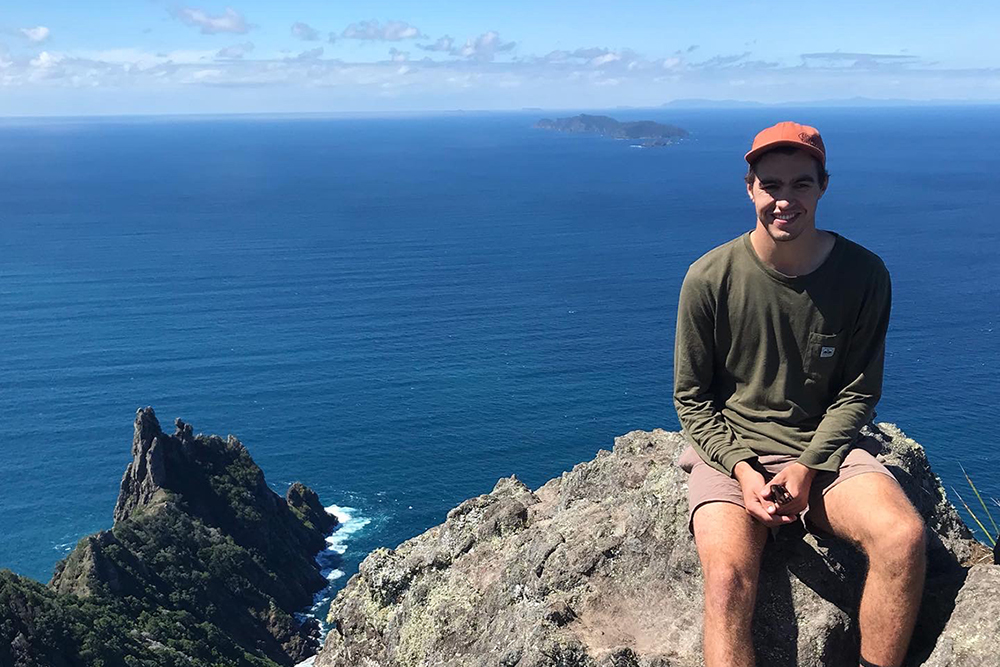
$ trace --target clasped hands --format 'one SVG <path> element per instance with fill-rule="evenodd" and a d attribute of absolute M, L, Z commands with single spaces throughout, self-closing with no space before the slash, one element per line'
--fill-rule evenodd
<path fill-rule="evenodd" d="M 747 461 L 740 461 L 734 469 L 734 475 L 740 484 L 747 513 L 769 528 L 788 524 L 796 521 L 798 516 L 807 507 L 810 488 L 816 472 L 800 463 L 794 462 L 783 469 L 767 482 L 764 476 Z M 784 502 L 779 502 L 781 494 L 776 492 L 772 487 L 782 485 L 787 493 Z"/>

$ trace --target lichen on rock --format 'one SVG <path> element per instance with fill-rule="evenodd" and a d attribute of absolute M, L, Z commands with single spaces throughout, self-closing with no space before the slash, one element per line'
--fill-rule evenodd
<path fill-rule="evenodd" d="M 694 667 L 701 664 L 702 581 L 699 561 L 687 525 L 686 475 L 674 464 L 686 443 L 680 433 L 636 431 L 616 439 L 615 446 L 532 491 L 514 477 L 501 479 L 492 492 L 464 501 L 440 524 L 392 549 L 379 549 L 369 555 L 334 601 L 328 619 L 332 626 L 315 667 L 377 665 L 381 667 L 452 666 Z M 858 631 L 856 613 L 866 566 L 864 556 L 843 542 L 815 537 L 789 526 L 765 550 L 753 633 L 760 664 L 835 667 L 857 666 Z M 996 565 L 976 565 L 966 583 L 969 567 L 990 558 L 951 506 L 921 447 L 892 425 L 882 424 L 871 433 L 883 442 L 882 460 L 899 481 L 927 523 L 929 567 L 925 597 L 908 665 L 986 665 L 995 652 L 989 641 L 970 641 L 960 616 L 973 614 L 995 585 Z M 966 662 L 930 662 L 947 645 Z M 996 619 L 1000 596 L 993 595 L 990 609 Z"/>

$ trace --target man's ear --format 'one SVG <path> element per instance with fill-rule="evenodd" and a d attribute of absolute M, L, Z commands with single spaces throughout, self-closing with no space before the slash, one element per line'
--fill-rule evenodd
<path fill-rule="evenodd" d="M 752 202 L 754 200 L 753 189 L 753 183 L 747 183 L 746 187 L 748 196 Z M 756 177 L 755 177 L 753 182 L 756 182 Z"/>

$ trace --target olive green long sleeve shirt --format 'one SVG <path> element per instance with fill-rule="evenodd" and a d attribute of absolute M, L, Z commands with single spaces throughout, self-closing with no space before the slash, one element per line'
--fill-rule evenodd
<path fill-rule="evenodd" d="M 730 476 L 736 463 L 765 454 L 791 454 L 810 469 L 836 471 L 864 425 L 872 418 L 882 389 L 885 337 L 889 320 L 891 293 L 890 275 L 877 255 L 838 235 L 828 258 L 812 274 L 796 277 L 785 276 L 762 262 L 754 251 L 748 233 L 707 253 L 690 266 L 680 292 L 674 359 L 674 402 L 683 430 L 704 461 Z"/>

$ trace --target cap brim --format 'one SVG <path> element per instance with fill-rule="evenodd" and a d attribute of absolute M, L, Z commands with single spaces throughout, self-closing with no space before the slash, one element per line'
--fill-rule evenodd
<path fill-rule="evenodd" d="M 745 159 L 748 164 L 752 164 L 760 155 L 775 148 L 783 146 L 788 146 L 796 148 L 808 153 L 819 160 L 825 169 L 825 153 L 814 146 L 802 142 L 792 141 L 775 141 L 750 151 L 745 155 Z"/>

